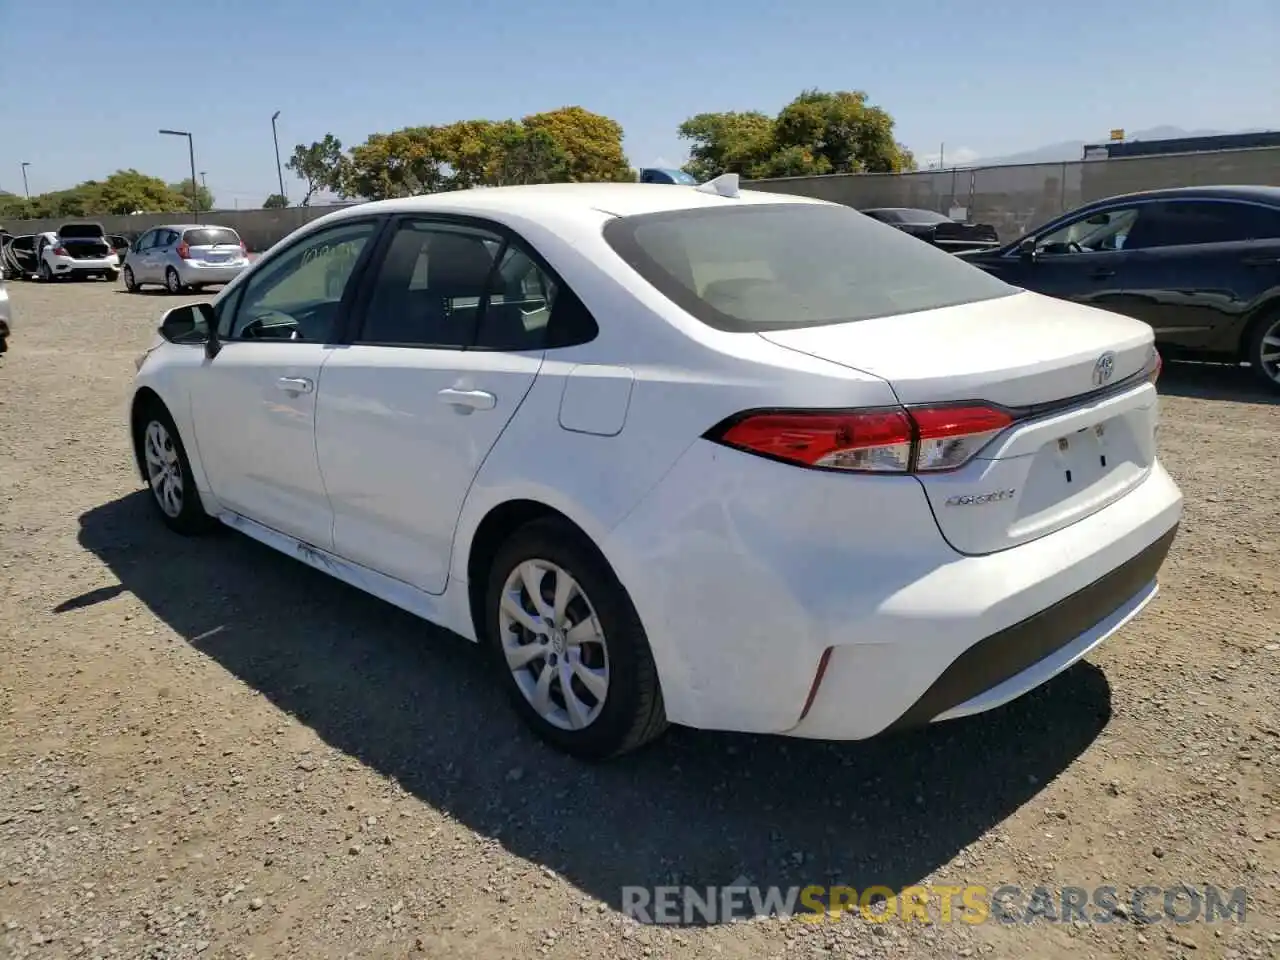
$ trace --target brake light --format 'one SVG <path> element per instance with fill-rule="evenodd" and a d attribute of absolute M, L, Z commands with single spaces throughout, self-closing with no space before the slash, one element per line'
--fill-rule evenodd
<path fill-rule="evenodd" d="M 750 412 L 730 419 L 707 434 L 708 438 L 730 447 L 803 466 L 863 472 L 931 472 L 955 469 L 967 462 L 993 438 L 1014 421 L 1008 412 L 983 404 L 962 404 L 911 408 L 890 407 L 848 411 L 795 410 Z"/>
<path fill-rule="evenodd" d="M 248 252 L 246 245 L 242 240 L 240 244 L 241 253 L 243 258 L 247 258 Z"/>
<path fill-rule="evenodd" d="M 66 248 L 62 246 L 56 246 L 53 251 L 55 256 L 66 257 L 70 256 Z"/>
<path fill-rule="evenodd" d="M 190 247 L 184 240 L 177 245 L 176 252 L 179 257 L 183 259 L 190 259 Z"/>

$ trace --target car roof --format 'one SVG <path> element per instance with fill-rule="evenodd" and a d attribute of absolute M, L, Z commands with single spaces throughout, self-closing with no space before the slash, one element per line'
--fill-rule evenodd
<path fill-rule="evenodd" d="M 1096 200 L 1084 206 L 1090 206 L 1100 203 L 1112 203 L 1118 201 L 1162 199 L 1250 199 L 1272 204 L 1280 204 L 1280 187 L 1260 185 L 1206 185 L 1155 189 L 1118 195 Z"/>
<path fill-rule="evenodd" d="M 565 183 L 469 189 L 360 204 L 342 211 L 354 216 L 372 212 L 386 213 L 443 212 L 483 216 L 499 213 L 536 216 L 552 210 L 563 217 L 597 217 L 601 214 L 613 216 L 628 216 L 705 208 L 740 206 L 744 204 L 785 203 L 826 204 L 825 200 L 742 189 L 737 197 L 728 198 L 690 186 L 663 184 L 617 183 Z"/>
<path fill-rule="evenodd" d="M 235 232 L 235 228 L 222 224 L 209 224 L 180 223 L 176 224 L 160 224 L 147 229 L 149 230 L 162 229 L 180 231 L 196 229 L 221 228 Z"/>

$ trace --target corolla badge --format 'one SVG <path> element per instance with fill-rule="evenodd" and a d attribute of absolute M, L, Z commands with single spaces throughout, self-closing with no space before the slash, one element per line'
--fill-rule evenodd
<path fill-rule="evenodd" d="M 945 501 L 945 505 L 949 507 L 958 506 L 978 506 L 1010 499 L 1015 495 L 1017 489 L 1011 488 L 980 494 L 952 496 Z"/>
<path fill-rule="evenodd" d="M 1102 386 L 1108 383 L 1113 377 L 1116 357 L 1113 352 L 1108 351 L 1102 354 L 1095 363 L 1092 376 L 1092 381 L 1095 386 Z"/>

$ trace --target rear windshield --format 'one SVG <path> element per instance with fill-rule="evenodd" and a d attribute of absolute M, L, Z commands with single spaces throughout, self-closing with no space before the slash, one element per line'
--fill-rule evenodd
<path fill-rule="evenodd" d="M 191 246 L 207 246 L 217 244 L 225 244 L 240 245 L 240 238 L 235 231 L 229 228 L 202 228 L 187 230 L 184 234 L 184 241 Z"/>
<path fill-rule="evenodd" d="M 775 203 L 705 208 L 618 218 L 607 223 L 603 234 L 613 249 L 659 291 L 696 318 L 717 329 L 750 332 L 848 322 L 952 306 L 1012 295 L 1016 289 L 953 255 L 845 207 L 825 204 Z"/>
<path fill-rule="evenodd" d="M 898 210 L 898 222 L 909 224 L 936 224 L 954 222 L 948 217 L 935 211 L 911 209 Z"/>
<path fill-rule="evenodd" d="M 103 235 L 103 228 L 97 224 L 90 224 L 78 223 L 76 224 L 66 224 L 61 226 L 58 231 L 59 237 L 63 239 L 101 239 Z"/>

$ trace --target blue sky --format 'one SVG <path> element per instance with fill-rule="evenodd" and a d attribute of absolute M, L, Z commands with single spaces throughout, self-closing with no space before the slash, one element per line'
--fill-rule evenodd
<path fill-rule="evenodd" d="M 194 131 L 198 163 L 221 206 L 257 206 L 276 186 L 270 116 L 278 108 L 282 155 L 331 131 L 348 146 L 375 132 L 468 118 L 504 119 L 576 103 L 622 123 L 627 153 L 635 166 L 682 162 L 686 150 L 675 134 L 680 121 L 701 111 L 755 108 L 774 112 L 803 88 L 863 89 L 898 120 L 898 137 L 926 160 L 945 141 L 951 159 L 996 156 L 1063 140 L 1105 137 L 1111 127 L 1247 128 L 1280 126 L 1280 0 L 982 0 L 976 3 L 957 0 L 813 0 L 798 4 L 729 0 L 477 0 L 446 4 L 417 0 L 206 0 L 141 4 L 0 0 L 0 189 L 22 191 L 20 163 L 28 160 L 32 194 L 129 167 L 176 181 L 188 173 L 185 143 L 156 133 L 163 126 Z"/>

